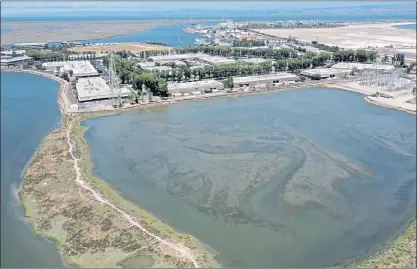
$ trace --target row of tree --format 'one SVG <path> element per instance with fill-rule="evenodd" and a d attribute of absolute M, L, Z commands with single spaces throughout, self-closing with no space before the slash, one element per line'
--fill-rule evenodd
<path fill-rule="evenodd" d="M 333 60 L 336 62 L 363 62 L 361 63 L 373 62 L 376 60 L 377 56 L 377 52 L 372 51 L 360 50 L 354 51 L 356 50 L 342 50 L 333 53 Z"/>
<path fill-rule="evenodd" d="M 28 49 L 27 51 L 26 49 L 26 55 L 33 58 L 36 61 L 61 61 L 66 57 L 66 53 L 61 51 L 45 50 Z"/>
<path fill-rule="evenodd" d="M 237 47 L 227 46 L 184 46 L 186 47 L 174 48 L 170 50 L 160 51 L 144 51 L 139 54 L 140 58 L 145 59 L 152 56 L 156 56 L 174 54 L 199 53 L 203 53 L 216 56 L 231 57 L 258 57 L 277 60 L 282 59 L 291 58 L 295 58 L 299 55 L 296 50 L 287 48 L 277 49 L 268 48 L 256 49 Z"/>

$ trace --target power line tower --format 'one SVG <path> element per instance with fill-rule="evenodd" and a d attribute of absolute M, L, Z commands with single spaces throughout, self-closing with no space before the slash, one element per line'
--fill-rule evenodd
<path fill-rule="evenodd" d="M 119 81 L 117 77 L 117 75 L 115 71 L 114 61 L 114 57 L 113 52 L 110 53 L 109 70 L 109 84 L 111 91 L 112 95 L 111 100 L 112 106 L 116 108 L 121 107 L 121 101 L 120 92 Z"/>

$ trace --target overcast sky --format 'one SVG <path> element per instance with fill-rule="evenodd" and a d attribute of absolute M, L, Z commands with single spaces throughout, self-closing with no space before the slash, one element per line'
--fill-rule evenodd
<path fill-rule="evenodd" d="M 115 2 L 69 2 L 64 1 L 60 2 L 1 2 L 1 15 L 9 17 L 30 16 L 67 15 L 77 13 L 82 13 L 84 14 L 94 12 L 93 15 L 97 15 L 95 12 L 99 12 L 103 15 L 109 14 L 113 14 L 125 11 L 152 12 L 161 12 L 169 10 L 174 11 L 182 11 L 186 12 L 196 10 L 230 10 L 238 8 L 240 10 L 256 11 L 267 10 L 287 11 L 300 9 L 323 8 L 351 7 L 356 6 L 364 6 L 362 7 L 376 6 L 388 8 L 403 8 L 406 6 L 415 9 L 416 2 L 400 3 L 402 2 L 305 2 L 211 2 Z"/>

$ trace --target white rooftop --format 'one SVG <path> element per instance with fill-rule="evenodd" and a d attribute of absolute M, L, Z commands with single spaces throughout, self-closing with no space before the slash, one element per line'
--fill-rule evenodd
<path fill-rule="evenodd" d="M 215 80 L 201 80 L 203 81 L 189 82 L 184 82 L 180 83 L 172 82 L 168 83 L 168 89 L 169 91 L 176 90 L 192 88 L 197 88 L 203 86 L 222 86 L 224 85 L 220 82 Z"/>
<path fill-rule="evenodd" d="M 141 66 L 142 69 L 146 70 L 157 71 L 155 70 L 162 71 L 168 71 L 172 70 L 172 68 L 168 66 L 147 66 L 143 67 Z"/>
<path fill-rule="evenodd" d="M 307 74 L 312 75 L 316 74 L 323 75 L 329 75 L 352 72 L 352 70 L 350 69 L 344 69 L 342 70 L 334 68 L 316 68 L 314 69 L 308 69 L 301 71 L 301 74 Z"/>
<path fill-rule="evenodd" d="M 140 62 L 136 64 L 142 68 L 147 67 L 151 67 L 155 66 L 155 62 Z"/>
<path fill-rule="evenodd" d="M 70 71 L 70 69 L 73 73 L 73 76 L 77 77 L 90 76 L 94 76 L 99 75 L 97 71 L 92 65 L 89 61 L 62 61 L 58 62 L 46 62 L 41 65 L 47 69 L 56 68 L 63 68 L 65 72 L 66 71 Z"/>
<path fill-rule="evenodd" d="M 199 59 L 206 62 L 213 64 L 221 64 L 234 63 L 235 61 L 235 60 L 219 56 L 203 55 L 201 56 L 199 56 L 198 59 Z"/>
<path fill-rule="evenodd" d="M 233 77 L 233 82 L 236 83 L 244 83 L 256 81 L 272 80 L 279 79 L 284 79 L 284 78 L 288 79 L 292 78 L 294 79 L 298 79 L 299 77 L 293 74 L 282 72 L 284 73 L 279 73 L 263 75 L 254 76 L 238 77 Z"/>
<path fill-rule="evenodd" d="M 78 101 L 88 101 L 100 99 L 107 99 L 117 97 L 117 91 L 119 91 L 121 97 L 127 97 L 131 92 L 131 90 L 127 88 L 121 88 L 112 92 L 110 87 L 103 78 L 99 77 L 93 77 L 89 78 L 79 78 L 76 84 L 76 87 L 78 95 Z"/>
<path fill-rule="evenodd" d="M 396 68 L 392 65 L 380 64 L 373 64 L 355 63 L 345 62 L 341 62 L 332 66 L 332 68 L 341 69 L 353 69 L 355 68 L 359 70 L 365 70 L 363 69 L 374 70 L 380 70 L 391 71 L 395 69 Z"/>
<path fill-rule="evenodd" d="M 270 61 L 272 60 L 269 60 L 261 58 L 245 58 L 241 59 L 238 60 L 249 63 L 261 63 L 265 62 Z"/>
<path fill-rule="evenodd" d="M 5 55 L 13 55 L 13 54 L 17 55 L 21 55 L 25 54 L 26 51 L 24 50 L 5 50 L 0 52 L 2 53 L 0 54 Z"/>
<path fill-rule="evenodd" d="M 28 60 L 32 59 L 32 57 L 24 56 L 16 56 L 18 57 L 13 57 L 3 58 L 1 59 L 1 63 L 10 63 L 17 62 L 21 61 Z"/>
<path fill-rule="evenodd" d="M 198 54 L 192 53 L 188 54 L 179 54 L 171 55 L 153 56 L 148 58 L 154 61 L 159 61 L 174 60 L 191 59 L 195 59 L 205 55 L 206 54 L 196 53 Z"/>

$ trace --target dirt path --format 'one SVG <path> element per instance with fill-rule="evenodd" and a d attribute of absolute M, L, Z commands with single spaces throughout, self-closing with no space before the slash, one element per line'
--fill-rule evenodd
<path fill-rule="evenodd" d="M 192 254 L 185 248 L 180 245 L 176 245 L 171 243 L 156 235 L 150 232 L 145 228 L 130 215 L 118 208 L 113 204 L 104 198 L 97 192 L 93 188 L 89 187 L 87 183 L 81 179 L 81 174 L 79 165 L 78 164 L 79 160 L 74 156 L 75 146 L 71 139 L 71 131 L 72 123 L 70 123 L 67 128 L 66 132 L 67 136 L 68 150 L 74 162 L 73 166 L 76 173 L 76 183 L 80 185 L 84 189 L 88 191 L 92 194 L 94 198 L 102 204 L 106 204 L 116 211 L 123 215 L 124 217 L 131 225 L 136 227 L 159 242 L 160 243 L 165 245 L 175 251 L 177 256 L 185 258 L 191 262 L 192 262 L 195 268 L 200 268 L 200 266 L 197 262 Z"/>

